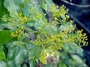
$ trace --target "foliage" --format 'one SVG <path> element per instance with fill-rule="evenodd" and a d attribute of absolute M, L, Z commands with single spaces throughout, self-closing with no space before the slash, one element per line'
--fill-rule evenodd
<path fill-rule="evenodd" d="M 70 54 L 71 58 L 68 57 L 68 53 L 79 53 L 82 57 L 83 55 L 83 51 L 80 46 L 84 46 L 88 44 L 87 41 L 87 37 L 85 33 L 82 33 L 82 30 L 75 30 L 76 26 L 74 25 L 72 20 L 69 20 L 69 15 L 67 15 L 68 10 L 64 5 L 60 7 L 56 6 L 52 1 L 53 0 L 29 0 L 4 0 L 4 2 L 3 3 L 8 12 L 4 13 L 2 19 L 3 23 L 0 24 L 0 67 L 18 67 L 23 66 L 23 64 L 25 61 L 25 59 L 28 63 L 30 67 L 35 67 L 36 63 L 41 63 L 47 67 L 53 66 L 62 67 L 67 67 L 69 64 L 69 67 L 80 65 L 79 67 L 81 67 L 84 65 L 85 65 L 83 60 L 82 60 L 76 55 L 71 55 Z M 49 57 L 49 58 L 53 57 L 53 61 L 52 61 L 49 63 L 47 58 Z M 77 63 L 77 59 L 78 57 L 81 61 Z"/>

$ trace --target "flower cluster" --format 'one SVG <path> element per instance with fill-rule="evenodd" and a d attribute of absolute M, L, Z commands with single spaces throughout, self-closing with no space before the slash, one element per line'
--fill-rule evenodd
<path fill-rule="evenodd" d="M 8 19 L 5 15 L 2 17 L 2 19 L 5 23 Z"/>
<path fill-rule="evenodd" d="M 77 26 L 73 25 L 73 21 L 71 20 L 69 20 L 69 15 L 66 14 L 68 11 L 69 10 L 64 7 L 66 6 L 61 6 L 60 8 L 57 6 L 54 5 L 54 3 L 51 7 L 50 12 L 52 13 L 52 17 L 50 18 L 52 18 L 51 22 L 48 22 L 48 21 L 45 16 L 46 15 L 41 13 L 38 11 L 34 11 L 37 10 L 33 7 L 29 10 L 30 14 L 31 15 L 27 17 L 25 16 L 21 13 L 10 14 L 9 18 L 7 20 L 7 17 L 3 16 L 3 21 L 8 22 L 8 26 L 10 27 L 12 31 L 11 36 L 14 38 L 18 38 L 16 39 L 20 42 L 19 43 L 23 44 L 22 40 L 23 41 L 27 36 L 29 39 L 30 35 L 29 37 L 30 34 L 32 38 L 32 35 L 35 35 L 36 37 L 36 38 L 32 40 L 31 38 L 30 43 L 33 42 L 31 43 L 36 44 L 34 45 L 38 47 L 37 48 L 39 47 L 43 50 L 38 49 L 35 48 L 36 52 L 35 50 L 36 53 L 38 52 L 42 52 L 37 56 L 41 56 L 39 55 L 43 56 L 43 53 L 48 54 L 53 54 L 53 55 L 59 52 L 57 51 L 60 50 L 64 48 L 65 46 L 65 44 L 70 43 L 68 44 L 73 43 L 77 43 L 77 45 L 81 46 L 89 44 L 85 41 L 87 41 L 87 37 L 86 34 L 82 34 L 82 29 L 81 31 L 79 30 L 75 32 L 75 27 Z M 31 51 L 30 55 L 34 53 L 33 52 L 31 49 L 32 53 Z M 36 29 L 32 29 L 32 27 L 34 28 Z M 41 51 L 44 50 L 46 52 Z M 36 57 L 37 54 L 35 54 Z M 32 56 L 31 58 L 33 58 Z"/>
<path fill-rule="evenodd" d="M 21 28 L 19 27 L 23 26 L 23 24 L 24 24 L 28 21 L 28 17 L 22 15 L 22 13 L 17 14 L 19 13 L 13 13 L 15 14 L 10 13 L 10 16 L 8 16 L 4 15 L 2 18 L 3 21 L 8 23 L 9 28 L 10 27 L 14 27 L 12 28 L 17 27 Z M 7 18 L 7 19 L 6 20 L 6 18 Z"/>
<path fill-rule="evenodd" d="M 38 12 L 36 12 L 36 18 L 39 19 L 42 17 L 42 16 L 43 15 Z"/>
<path fill-rule="evenodd" d="M 22 24 L 23 24 L 28 21 L 28 17 L 22 15 L 22 13 L 19 14 L 15 13 L 15 14 L 17 18 L 19 23 Z"/>
<path fill-rule="evenodd" d="M 21 40 L 26 37 L 28 37 L 28 34 L 24 32 L 25 29 L 24 24 L 27 24 L 25 23 L 29 21 L 28 18 L 28 17 L 22 15 L 22 13 L 17 14 L 19 13 L 13 13 L 15 14 L 10 13 L 10 17 L 9 15 L 8 19 L 4 19 L 8 17 L 7 16 L 3 16 L 2 20 L 5 22 L 7 22 L 8 25 L 6 26 L 9 27 L 12 31 L 11 36 L 14 37 L 15 37 L 19 40 Z"/>
<path fill-rule="evenodd" d="M 40 28 L 39 31 L 38 29 L 39 34 L 37 34 L 37 38 L 33 41 L 29 41 L 37 45 L 38 46 L 42 46 L 42 48 L 43 48 L 45 52 L 44 52 L 46 56 L 47 53 L 52 54 L 57 52 L 54 51 L 59 50 L 60 50 L 64 48 L 66 43 L 70 44 L 75 43 L 80 46 L 80 47 L 89 44 L 85 41 L 87 41 L 87 35 L 86 37 L 85 32 L 83 35 L 82 30 L 75 31 L 76 25 L 73 25 L 74 20 L 73 22 L 73 20 L 69 20 L 70 16 L 69 18 L 69 15 L 66 14 L 68 10 L 67 9 L 66 11 L 64 6 L 60 7 L 60 8 L 54 5 L 52 5 L 51 10 L 53 19 L 52 22 L 48 23 L 48 21 L 45 26 Z M 50 49 L 51 51 L 50 53 L 47 49 Z M 58 24 L 62 24 L 59 26 L 58 28 Z"/>
<path fill-rule="evenodd" d="M 22 39 L 29 36 L 28 35 L 27 33 L 24 33 L 24 29 L 22 27 L 21 29 L 17 29 L 16 31 L 11 33 L 12 38 L 13 37 L 15 37 L 19 40 L 23 40 Z"/>
<path fill-rule="evenodd" d="M 65 15 L 68 11 L 68 9 L 66 9 L 66 7 L 64 5 L 59 8 L 59 7 L 53 4 L 51 7 L 52 16 L 54 17 L 58 17 L 59 18 Z"/>
<path fill-rule="evenodd" d="M 79 46 L 88 45 L 88 41 L 87 43 L 88 37 L 86 35 L 86 33 L 82 33 L 83 31 L 84 30 L 79 30 L 75 33 L 77 34 L 76 41 Z"/>

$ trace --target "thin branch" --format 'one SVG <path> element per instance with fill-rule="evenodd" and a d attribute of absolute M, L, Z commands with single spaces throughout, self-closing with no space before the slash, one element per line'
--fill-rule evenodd
<path fill-rule="evenodd" d="M 83 8 L 89 8 L 90 6 L 90 5 L 81 5 L 73 3 L 72 4 L 72 0 L 69 1 L 71 2 L 69 2 L 65 0 L 60 0 L 63 2 L 70 5 Z"/>

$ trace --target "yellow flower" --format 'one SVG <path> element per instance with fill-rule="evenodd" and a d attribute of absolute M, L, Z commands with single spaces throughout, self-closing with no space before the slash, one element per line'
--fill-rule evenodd
<path fill-rule="evenodd" d="M 2 20 L 6 22 L 8 20 L 5 15 L 4 17 L 3 15 Z"/>
<path fill-rule="evenodd" d="M 56 21 L 59 19 L 56 17 L 53 19 Z"/>
<path fill-rule="evenodd" d="M 36 18 L 39 19 L 42 17 L 42 16 L 43 15 L 38 12 L 36 12 Z"/>
<path fill-rule="evenodd" d="M 11 34 L 12 37 L 16 37 L 16 36 L 13 31 Z"/>
<path fill-rule="evenodd" d="M 66 15 L 66 18 L 69 19 L 71 17 L 68 15 Z"/>

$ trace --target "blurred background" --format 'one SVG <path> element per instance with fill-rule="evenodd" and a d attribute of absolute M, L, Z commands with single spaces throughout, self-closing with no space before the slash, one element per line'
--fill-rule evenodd
<path fill-rule="evenodd" d="M 84 53 L 84 57 L 86 60 L 87 65 L 90 66 L 90 0 L 54 0 L 52 1 L 58 5 L 58 6 L 65 5 L 69 10 L 68 14 L 70 15 L 71 19 L 73 19 L 75 24 L 76 24 L 78 30 L 79 29 L 83 29 L 86 34 L 87 34 L 88 38 L 88 44 L 89 42 L 88 46 L 81 47 L 84 49 L 83 55 Z"/>

